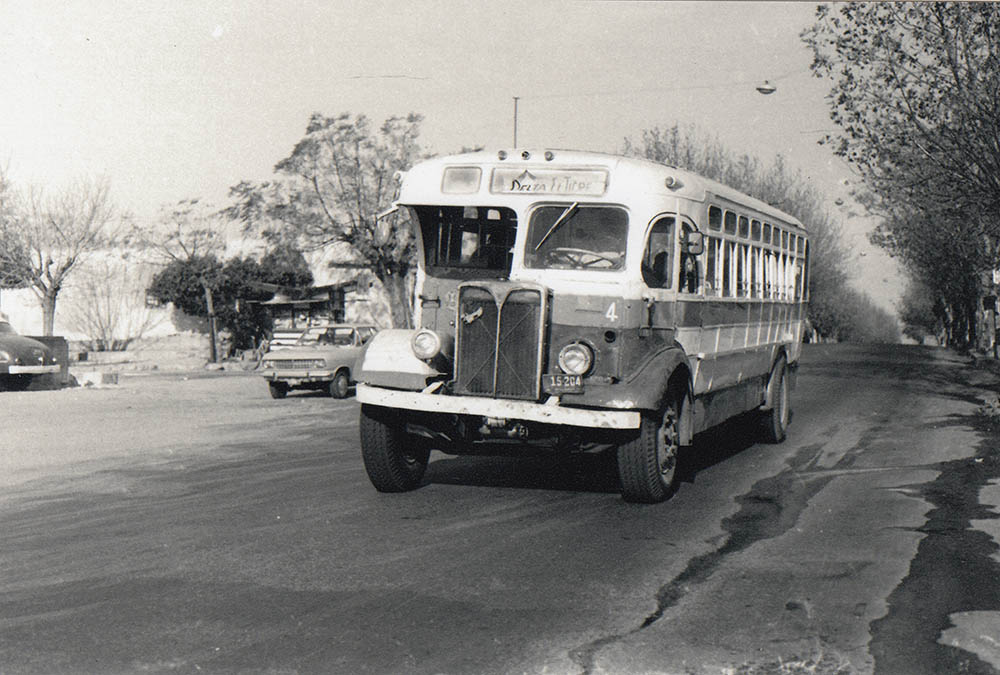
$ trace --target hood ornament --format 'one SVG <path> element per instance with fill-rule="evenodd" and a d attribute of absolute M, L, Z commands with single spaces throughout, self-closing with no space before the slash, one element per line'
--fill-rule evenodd
<path fill-rule="evenodd" d="M 482 306 L 474 311 L 467 314 L 462 314 L 461 318 L 464 323 L 469 324 L 473 323 L 477 319 L 482 316 L 484 311 Z"/>

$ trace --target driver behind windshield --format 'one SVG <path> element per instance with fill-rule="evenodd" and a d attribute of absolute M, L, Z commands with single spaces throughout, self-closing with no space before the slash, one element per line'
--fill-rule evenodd
<path fill-rule="evenodd" d="M 574 204 L 543 206 L 538 208 L 531 214 L 525 258 L 525 265 L 530 268 L 577 269 L 592 271 L 620 270 L 624 264 L 627 229 L 627 213 L 619 207 L 578 205 Z"/>

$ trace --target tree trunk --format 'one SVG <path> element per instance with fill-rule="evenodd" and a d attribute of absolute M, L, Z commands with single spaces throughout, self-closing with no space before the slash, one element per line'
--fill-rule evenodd
<path fill-rule="evenodd" d="M 978 345 L 978 312 L 980 304 L 978 297 L 970 301 L 970 305 L 966 310 L 968 315 L 967 336 L 970 349 L 975 349 Z"/>
<path fill-rule="evenodd" d="M 380 280 L 388 297 L 391 320 L 394 328 L 412 328 L 412 321 L 409 294 L 407 290 L 406 277 L 394 274 L 390 274 Z"/>
<path fill-rule="evenodd" d="M 218 359 L 217 349 L 216 326 L 216 319 L 214 309 L 214 299 L 211 287 L 202 280 L 202 284 L 205 292 L 206 306 L 209 322 L 210 352 L 210 363 L 216 363 Z"/>
<path fill-rule="evenodd" d="M 43 335 L 48 336 L 54 335 L 54 321 L 57 297 L 58 291 L 47 290 L 43 296 L 41 301 L 43 316 Z"/>

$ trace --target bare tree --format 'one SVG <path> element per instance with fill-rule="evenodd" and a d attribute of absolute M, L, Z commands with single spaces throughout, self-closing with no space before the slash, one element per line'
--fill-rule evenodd
<path fill-rule="evenodd" d="M 6 233 L 16 231 L 16 224 L 18 217 L 19 199 L 9 178 L 6 166 L 2 166 L 0 170 L 0 289 L 7 288 L 23 288 L 26 284 L 26 279 L 28 275 L 27 253 L 20 238 L 8 237 Z"/>
<path fill-rule="evenodd" d="M 111 200 L 109 184 L 106 179 L 78 181 L 55 196 L 48 196 L 39 188 L 32 188 L 24 194 L 14 196 L 7 217 L 0 219 L 0 268 L 4 269 L 7 284 L 29 286 L 38 299 L 43 313 L 43 331 L 45 335 L 53 335 L 56 304 L 59 294 L 71 273 L 94 252 L 112 247 L 122 233 L 124 218 Z"/>
<path fill-rule="evenodd" d="M 136 260 L 136 250 L 127 250 L 119 256 L 95 256 L 79 272 L 67 293 L 73 301 L 68 305 L 67 316 L 69 325 L 90 337 L 93 349 L 115 351 L 126 349 L 131 342 L 140 338 L 162 321 L 162 313 L 149 306 L 146 301 L 146 290 L 152 277 L 152 266 L 146 261 Z"/>

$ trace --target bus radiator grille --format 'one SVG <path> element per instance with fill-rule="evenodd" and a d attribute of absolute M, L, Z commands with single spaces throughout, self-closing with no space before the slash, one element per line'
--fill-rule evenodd
<path fill-rule="evenodd" d="M 540 392 L 540 375 L 543 302 L 541 292 L 535 289 L 516 288 L 496 295 L 488 288 L 468 285 L 460 290 L 457 329 L 456 370 L 455 392 L 459 394 L 476 395 L 515 399 L 537 400 Z"/>

